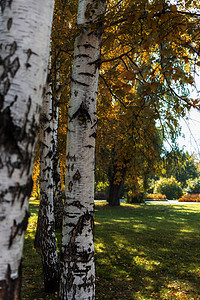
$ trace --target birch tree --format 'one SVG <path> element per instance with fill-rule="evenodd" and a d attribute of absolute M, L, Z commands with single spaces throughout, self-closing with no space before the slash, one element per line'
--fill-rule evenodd
<path fill-rule="evenodd" d="M 28 200 L 32 187 L 32 160 L 38 129 L 38 122 L 43 90 L 47 68 L 50 34 L 53 6 L 53 1 L 40 1 L 10 0 L 0 2 L 0 205 L 1 203 L 0 215 L 0 299 L 19 299 L 20 295 L 23 242 L 24 234 L 28 220 Z"/>
<path fill-rule="evenodd" d="M 46 90 L 44 97 L 43 105 L 40 117 L 40 202 L 36 234 L 34 246 L 38 249 L 41 254 L 43 268 L 44 280 L 44 286 L 46 292 L 52 292 L 58 290 L 59 282 L 59 278 L 60 274 L 55 235 L 55 228 L 54 205 L 53 170 L 53 158 L 54 154 L 53 149 L 53 123 L 52 104 L 51 81 L 50 71 L 47 79 Z"/>
<path fill-rule="evenodd" d="M 77 22 L 80 29 L 80 33 L 75 42 L 74 60 L 73 65 L 70 103 L 69 108 L 66 160 L 66 197 L 64 207 L 62 250 L 61 256 L 62 264 L 60 291 L 60 299 L 94 299 L 95 291 L 94 245 L 93 237 L 94 225 L 93 215 L 94 213 L 94 157 L 96 130 L 97 124 L 96 107 L 98 80 L 100 61 L 100 51 L 102 36 L 102 25 L 106 4 L 104 0 L 85 0 L 79 2 Z"/>

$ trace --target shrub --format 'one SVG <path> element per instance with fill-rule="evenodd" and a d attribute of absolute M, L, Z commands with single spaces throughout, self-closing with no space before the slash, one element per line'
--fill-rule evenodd
<path fill-rule="evenodd" d="M 155 183 L 154 193 L 160 193 L 164 195 L 166 195 L 167 199 L 176 199 L 180 198 L 183 194 L 182 187 L 181 189 L 181 185 L 178 181 L 177 183 L 176 179 L 173 177 L 169 178 L 162 178 Z"/>
<path fill-rule="evenodd" d="M 94 198 L 97 200 L 106 200 L 108 196 L 109 190 L 109 183 L 108 181 L 102 182 L 104 181 L 97 181 L 99 182 L 95 182 L 95 193 Z"/>
<path fill-rule="evenodd" d="M 136 194 L 137 193 L 135 193 L 131 190 L 129 191 L 128 192 L 126 198 L 126 202 L 131 204 L 134 203 L 143 203 L 145 199 L 145 194 L 141 192 Z"/>
<path fill-rule="evenodd" d="M 200 194 L 186 194 L 188 195 L 183 195 L 182 197 L 177 200 L 180 202 L 200 202 Z"/>
<path fill-rule="evenodd" d="M 187 182 L 187 186 L 185 190 L 187 194 L 199 194 L 200 192 L 200 177 L 197 178 L 188 180 Z"/>
<path fill-rule="evenodd" d="M 106 196 L 105 192 L 101 191 L 97 191 L 96 193 L 95 191 L 94 198 L 96 200 L 107 200 L 107 196 Z"/>
<path fill-rule="evenodd" d="M 165 200 L 167 198 L 166 195 L 164 195 L 160 193 L 155 193 L 157 194 L 147 194 L 146 199 L 156 200 L 160 199 L 158 200 L 162 199 L 160 200 Z"/>

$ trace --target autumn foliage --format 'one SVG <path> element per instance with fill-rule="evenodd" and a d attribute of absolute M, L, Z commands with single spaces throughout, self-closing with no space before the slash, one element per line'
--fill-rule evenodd
<path fill-rule="evenodd" d="M 158 167 L 162 150 L 163 139 L 177 136 L 180 117 L 184 117 L 187 111 L 192 107 L 199 108 L 199 99 L 191 99 L 188 86 L 195 90 L 194 78 L 200 64 L 199 46 L 200 40 L 199 16 L 196 12 L 200 5 L 194 1 L 180 1 L 175 5 L 163 0 L 149 1 L 144 0 L 140 1 L 109 1 L 104 19 L 104 31 L 101 55 L 97 63 L 100 67 L 100 73 L 97 114 L 99 120 L 96 146 L 96 178 L 112 178 L 114 184 L 119 184 L 127 178 L 131 187 L 137 186 L 136 181 L 140 178 L 147 180 L 148 176 L 154 173 Z M 56 0 L 55 7 L 52 34 L 51 52 L 52 66 L 52 91 L 54 99 L 59 94 L 59 102 L 55 103 L 59 108 L 58 150 L 61 167 L 62 185 L 64 189 L 66 134 L 67 130 L 68 106 L 70 91 L 71 72 L 73 61 L 74 38 L 84 29 L 76 23 L 78 1 L 73 1 L 73 4 Z"/>
<path fill-rule="evenodd" d="M 183 195 L 182 197 L 177 200 L 180 202 L 200 202 L 200 194 L 186 194 L 188 195 Z"/>

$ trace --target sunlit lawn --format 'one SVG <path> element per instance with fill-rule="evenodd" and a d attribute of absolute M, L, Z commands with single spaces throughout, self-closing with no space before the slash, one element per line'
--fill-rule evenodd
<path fill-rule="evenodd" d="M 100 203 L 96 205 L 95 223 L 96 275 L 96 299 L 124 299 L 148 300 L 153 299 L 200 299 L 200 204 L 179 204 L 175 205 L 165 204 L 152 204 L 130 205 L 123 204 L 120 208 L 111 208 L 106 205 Z M 25 241 L 24 257 L 23 264 L 23 288 L 22 299 L 56 299 L 56 295 L 45 295 L 43 291 L 42 272 L 40 258 L 33 247 L 33 242 L 36 218 L 36 214 L 38 203 L 35 204 L 31 203 L 30 208 L 32 212 Z"/>

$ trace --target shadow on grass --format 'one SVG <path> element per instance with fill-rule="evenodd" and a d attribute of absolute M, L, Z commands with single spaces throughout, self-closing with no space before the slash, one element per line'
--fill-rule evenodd
<path fill-rule="evenodd" d="M 58 299 L 58 294 L 56 293 L 52 294 L 48 294 L 44 292 L 43 275 L 41 257 L 34 247 L 34 241 L 36 229 L 38 209 L 39 205 L 39 201 L 35 200 L 30 202 L 30 211 L 31 215 L 29 219 L 29 224 L 25 236 L 24 249 L 23 260 L 22 283 L 22 299 L 34 300 L 39 299 L 52 299 L 50 300 Z M 60 230 L 57 230 L 57 235 L 58 239 L 57 243 L 59 247 L 60 245 L 61 234 Z"/>
<path fill-rule="evenodd" d="M 135 205 L 131 207 L 124 206 L 117 208 L 109 208 L 108 206 L 97 208 L 95 219 L 96 221 L 96 232 L 95 236 L 96 250 L 97 295 L 96 299 L 199 299 L 200 291 L 199 285 L 200 273 L 200 260 L 199 249 L 200 245 L 199 232 L 200 207 L 192 208 L 188 206 L 172 205 Z"/>
<path fill-rule="evenodd" d="M 183 299 L 200 299 L 200 289 L 199 285 L 200 275 L 200 256 L 199 252 L 200 244 L 200 235 L 199 231 L 200 215 L 200 206 L 196 205 L 143 204 L 141 205 L 123 205 L 117 208 L 96 205 L 95 221 L 96 277 L 96 300 L 103 300 L 116 299 L 121 300 L 138 299 Z M 44 293 L 42 268 L 40 256 L 33 247 L 36 226 L 38 206 L 39 203 L 34 201 L 30 204 L 31 215 L 25 239 L 23 267 L 23 280 L 22 299 L 58 299 L 58 294 L 48 295 Z M 58 239 L 60 244 L 60 232 L 57 232 Z"/>

